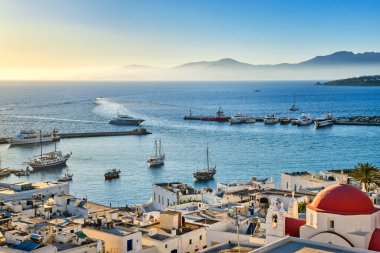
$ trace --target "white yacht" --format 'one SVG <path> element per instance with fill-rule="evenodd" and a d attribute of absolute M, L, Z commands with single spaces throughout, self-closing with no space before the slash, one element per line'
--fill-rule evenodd
<path fill-rule="evenodd" d="M 230 123 L 233 124 L 240 124 L 245 123 L 245 122 L 247 119 L 248 118 L 247 115 L 239 113 L 235 114 L 232 118 L 231 116 Z"/>
<path fill-rule="evenodd" d="M 275 124 L 279 122 L 279 118 L 273 114 L 269 114 L 265 116 L 263 120 L 264 124 Z"/>
<path fill-rule="evenodd" d="M 314 124 L 316 128 L 320 128 L 333 125 L 333 117 L 331 113 L 328 113 L 328 114 L 321 118 L 319 118 L 315 119 Z"/>
<path fill-rule="evenodd" d="M 311 117 L 310 114 L 302 113 L 297 119 L 297 126 L 301 126 L 313 124 L 311 123 L 313 122 Z"/>
<path fill-rule="evenodd" d="M 117 114 L 117 116 L 116 118 L 112 118 L 109 122 L 109 124 L 118 125 L 129 125 L 138 126 L 144 121 L 146 120 L 139 118 L 137 118 L 126 115 Z"/>
<path fill-rule="evenodd" d="M 22 130 L 13 138 L 11 138 L 7 140 L 10 145 L 17 145 L 32 144 L 44 142 L 48 142 L 59 141 L 61 136 L 57 135 L 58 131 L 54 129 L 52 132 L 45 132 L 33 130 Z"/>
<path fill-rule="evenodd" d="M 155 152 L 155 154 L 149 157 L 147 161 L 148 168 L 149 167 L 158 167 L 164 164 L 165 156 L 165 155 L 163 152 L 161 141 L 162 140 L 155 140 L 154 148 Z"/>

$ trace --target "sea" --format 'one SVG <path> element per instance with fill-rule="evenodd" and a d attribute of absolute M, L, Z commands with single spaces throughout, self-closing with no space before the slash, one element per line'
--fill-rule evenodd
<path fill-rule="evenodd" d="M 215 189 L 217 183 L 242 182 L 254 177 L 265 179 L 273 175 L 278 185 L 281 172 L 300 171 L 318 172 L 322 170 L 351 168 L 360 162 L 368 162 L 380 167 L 380 126 L 351 126 L 335 125 L 327 128 L 315 129 L 314 125 L 299 127 L 292 125 L 265 125 L 259 122 L 253 124 L 231 125 L 227 123 L 192 121 L 182 119 L 192 110 L 193 115 L 214 115 L 220 106 L 228 116 L 239 112 L 259 117 L 272 113 L 281 116 L 297 117 L 302 112 L 309 113 L 315 118 L 331 112 L 336 116 L 380 115 L 380 87 L 360 87 L 316 86 L 314 81 L 292 81 L 214 82 L 36 82 L 0 82 L 0 137 L 14 136 L 22 129 L 39 129 L 49 131 L 56 129 L 63 133 L 73 132 L 123 131 L 137 128 L 132 126 L 115 126 L 107 123 L 119 113 L 142 118 L 147 120 L 141 125 L 153 134 L 143 136 L 128 136 L 63 139 L 57 143 L 57 148 L 65 153 L 73 152 L 65 168 L 40 171 L 21 177 L 11 175 L 0 180 L 7 183 L 48 181 L 55 180 L 64 173 L 74 173 L 73 181 L 69 183 L 72 194 L 106 205 L 121 206 L 143 203 L 150 199 L 152 183 L 182 182 L 197 188 L 206 187 Z M 26 146 L 11 147 L 0 144 L 1 167 L 26 168 L 25 161 L 41 152 L 39 144 Z M 217 173 L 214 180 L 204 183 L 194 181 L 192 172 L 206 165 L 206 144 L 209 146 L 212 163 L 216 165 Z M 161 139 L 166 158 L 165 165 L 160 168 L 148 168 L 145 161 L 153 152 L 155 139 Z M 118 168 L 122 171 L 119 179 L 105 181 L 103 175 L 106 169 Z M 293 102 L 293 93 L 300 111 L 295 112 L 288 111 Z M 43 152 L 54 150 L 54 144 L 43 144 Z"/>

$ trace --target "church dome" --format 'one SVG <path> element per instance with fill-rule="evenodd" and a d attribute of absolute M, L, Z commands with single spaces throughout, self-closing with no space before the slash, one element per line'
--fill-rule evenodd
<path fill-rule="evenodd" d="M 369 197 L 363 192 L 357 188 L 351 185 L 345 184 L 337 184 L 328 187 L 318 193 L 312 203 L 308 205 L 309 209 L 319 212 L 339 214 L 346 215 L 352 215 L 369 214 L 373 213 L 377 211 Z"/>

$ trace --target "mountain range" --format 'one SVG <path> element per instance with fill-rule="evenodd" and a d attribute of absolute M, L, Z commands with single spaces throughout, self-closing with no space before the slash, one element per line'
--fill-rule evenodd
<path fill-rule="evenodd" d="M 169 68 L 159 68 L 141 65 L 128 65 L 101 73 L 84 74 L 78 77 L 80 79 L 122 80 L 324 80 L 344 78 L 355 76 L 380 74 L 380 53 L 376 52 L 355 53 L 346 51 L 340 51 L 329 55 L 321 56 L 317 56 L 309 60 L 293 64 L 285 63 L 270 65 L 256 65 L 245 63 L 229 58 L 213 61 L 206 61 L 192 62 Z"/>

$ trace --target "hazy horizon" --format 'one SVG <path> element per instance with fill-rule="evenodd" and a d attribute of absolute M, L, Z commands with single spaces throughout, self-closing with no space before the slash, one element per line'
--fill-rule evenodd
<path fill-rule="evenodd" d="M 228 58 L 255 65 L 267 64 L 296 63 L 308 60 L 316 56 L 327 55 L 339 51 L 351 51 L 356 53 L 371 52 L 380 52 L 380 34 L 375 32 L 380 21 L 377 11 L 380 6 L 380 2 L 371 0 L 359 1 L 304 1 L 299 0 L 291 1 L 270 0 L 266 1 L 218 1 L 214 0 L 174 1 L 152 0 L 130 1 L 87 1 L 1 0 L 0 6 L 2 10 L 0 28 L 2 36 L 0 43 L 0 80 L 41 80 L 101 79 L 158 80 L 189 79 L 182 74 L 152 73 L 148 71 L 135 70 L 128 73 L 117 73 L 123 66 L 134 65 L 142 65 L 165 69 L 192 62 L 205 61 L 215 61 Z M 267 73 L 243 74 L 242 79 L 252 80 L 267 79 Z M 310 78 L 307 72 L 299 74 L 296 79 L 315 79 L 319 74 L 314 72 Z M 286 76 L 274 78 L 287 80 L 296 76 L 290 73 L 278 73 Z M 218 73 L 211 73 L 199 79 L 213 79 Z M 321 72 L 321 78 L 329 78 L 333 75 Z M 345 75 L 347 71 L 336 76 Z"/>

